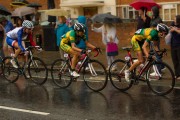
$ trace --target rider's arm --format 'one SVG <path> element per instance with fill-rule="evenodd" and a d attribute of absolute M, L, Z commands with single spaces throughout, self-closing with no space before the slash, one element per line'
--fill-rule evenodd
<path fill-rule="evenodd" d="M 149 48 L 149 42 L 147 41 L 145 41 L 142 47 L 144 53 L 147 58 L 149 56 L 148 52 L 149 53 L 148 49 L 149 51 L 148 46 Z"/>
<path fill-rule="evenodd" d="M 80 52 L 83 51 L 81 49 L 77 48 L 75 43 L 71 43 L 71 46 L 73 50 Z"/>
<path fill-rule="evenodd" d="M 33 40 L 33 36 L 31 32 L 28 36 L 29 40 L 30 40 L 30 44 L 33 46 L 36 46 L 36 44 Z"/>
<path fill-rule="evenodd" d="M 87 41 L 86 42 L 86 46 L 92 49 L 95 49 L 96 47 Z"/>
<path fill-rule="evenodd" d="M 22 51 L 23 53 L 25 50 L 22 44 L 22 40 L 23 30 L 21 30 L 23 29 L 19 30 L 17 34 L 18 36 L 18 45 Z"/>

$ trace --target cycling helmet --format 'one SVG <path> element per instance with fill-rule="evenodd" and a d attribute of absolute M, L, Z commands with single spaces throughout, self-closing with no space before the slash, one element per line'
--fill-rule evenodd
<path fill-rule="evenodd" d="M 22 24 L 22 27 L 30 28 L 34 28 L 33 23 L 32 22 L 28 20 L 24 20 Z"/>
<path fill-rule="evenodd" d="M 161 32 L 165 32 L 163 33 L 168 34 L 169 30 L 168 26 L 164 24 L 160 23 L 157 25 L 157 31 Z"/>
<path fill-rule="evenodd" d="M 74 30 L 77 31 L 81 31 L 85 33 L 85 25 L 81 23 L 75 23 L 74 26 Z"/>

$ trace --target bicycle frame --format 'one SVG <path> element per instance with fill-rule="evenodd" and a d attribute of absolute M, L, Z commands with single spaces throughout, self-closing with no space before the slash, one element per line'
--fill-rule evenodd
<path fill-rule="evenodd" d="M 88 60 L 90 60 L 88 54 L 89 52 L 90 54 L 91 50 L 88 50 L 88 53 L 86 53 L 84 58 L 83 58 L 81 63 L 78 69 L 77 70 L 78 73 L 80 73 L 81 69 L 86 65 Z M 68 65 L 68 67 L 71 68 L 71 63 L 72 63 L 71 58 L 69 54 L 67 54 L 63 55 L 67 58 L 66 61 L 63 66 L 62 69 L 66 66 L 67 63 Z M 88 66 L 92 75 L 95 76 L 97 76 L 97 73 L 95 71 L 93 66 L 91 65 L 93 64 L 88 64 Z M 73 69 L 69 69 L 71 70 Z"/>

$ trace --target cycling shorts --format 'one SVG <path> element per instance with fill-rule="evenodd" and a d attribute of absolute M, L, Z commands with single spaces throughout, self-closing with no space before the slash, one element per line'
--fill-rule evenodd
<path fill-rule="evenodd" d="M 6 41 L 9 46 L 13 47 L 14 45 L 17 41 L 9 37 L 6 37 Z"/>
<path fill-rule="evenodd" d="M 131 43 L 134 51 L 142 51 L 142 47 L 144 43 L 145 40 L 138 41 L 137 37 L 138 38 L 140 38 L 136 35 L 135 34 L 132 38 Z"/>
<path fill-rule="evenodd" d="M 62 43 L 61 42 L 60 47 L 64 52 L 69 53 L 70 51 L 71 50 L 72 50 L 71 46 L 67 45 L 69 44 Z"/>

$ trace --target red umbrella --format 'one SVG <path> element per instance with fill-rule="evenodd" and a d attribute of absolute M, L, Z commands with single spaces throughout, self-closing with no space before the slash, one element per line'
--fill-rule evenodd
<path fill-rule="evenodd" d="M 138 10 L 142 7 L 146 7 L 148 10 L 152 10 L 150 9 L 154 6 L 158 6 L 160 9 L 160 6 L 152 0 L 137 0 L 130 4 L 130 6 L 131 6 L 137 10 Z"/>

